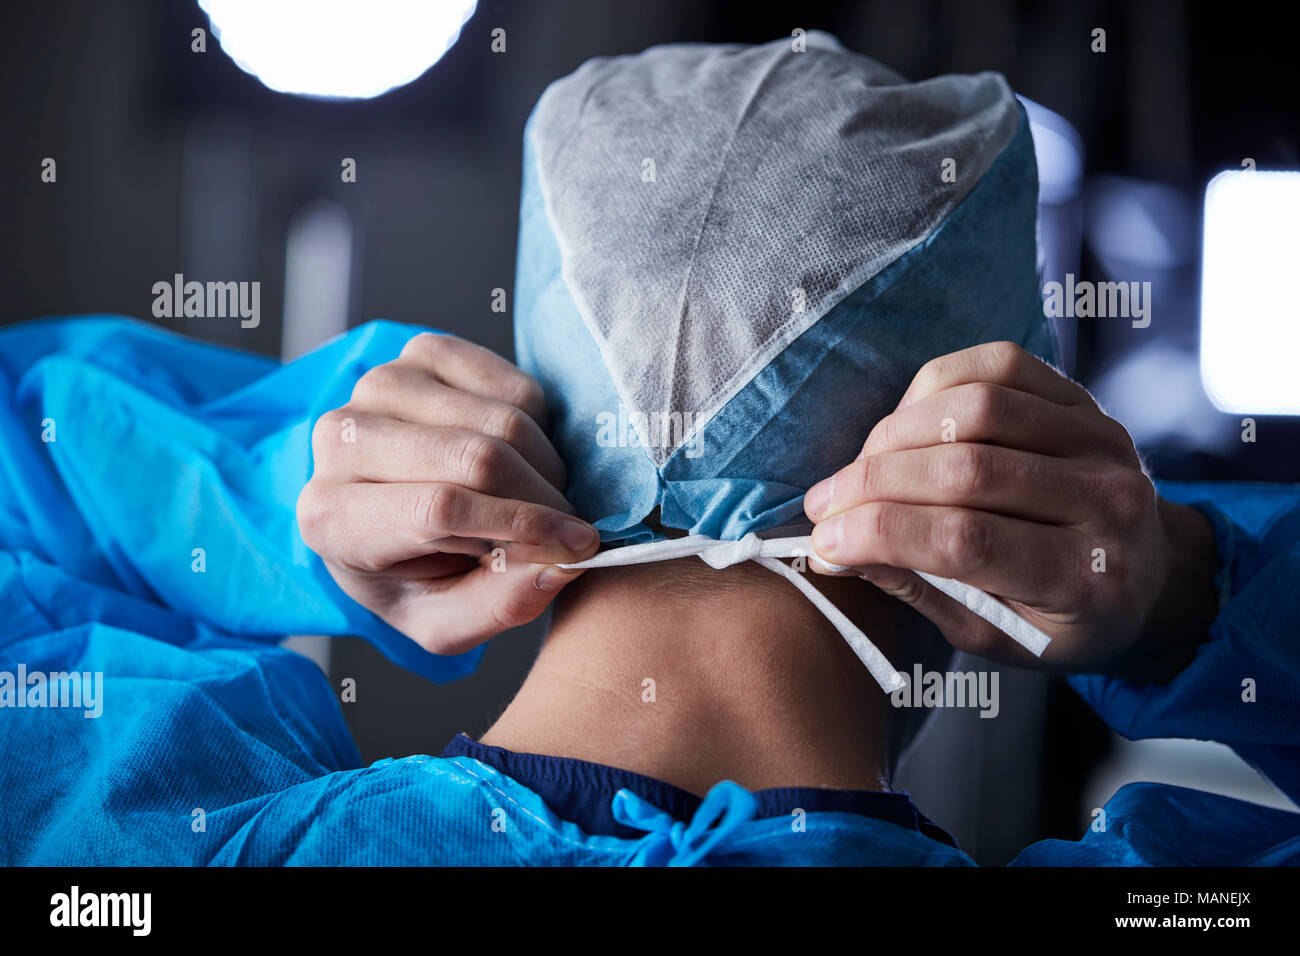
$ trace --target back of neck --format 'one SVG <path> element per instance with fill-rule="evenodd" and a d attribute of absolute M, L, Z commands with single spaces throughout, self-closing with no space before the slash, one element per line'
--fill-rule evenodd
<path fill-rule="evenodd" d="M 660 564 L 590 571 L 567 588 L 557 603 L 555 622 L 533 669 L 512 704 L 481 740 L 507 749 L 580 759 L 633 770 L 701 795 L 721 779 L 732 779 L 752 790 L 772 787 L 807 786 L 845 789 L 887 789 L 886 727 L 890 703 L 836 632 L 789 583 L 752 563 L 715 571 L 694 558 Z"/>

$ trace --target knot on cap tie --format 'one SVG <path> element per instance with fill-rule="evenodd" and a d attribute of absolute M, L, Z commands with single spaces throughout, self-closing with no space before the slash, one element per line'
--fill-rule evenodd
<path fill-rule="evenodd" d="M 778 559 L 815 557 L 811 536 L 762 539 L 752 532 L 737 540 L 721 540 L 697 535 L 610 548 L 583 562 L 558 565 L 566 569 L 582 569 L 650 563 L 695 556 L 718 570 L 750 559 L 791 582 L 833 625 L 885 692 L 890 693 L 905 686 L 906 680 L 857 626 L 851 621 L 800 572 Z M 954 580 L 916 571 L 926 581 L 1005 633 L 1036 655 L 1040 655 L 1050 642 L 1049 637 L 995 598 L 978 589 Z M 849 569 L 822 561 L 823 565 L 834 572 Z"/>

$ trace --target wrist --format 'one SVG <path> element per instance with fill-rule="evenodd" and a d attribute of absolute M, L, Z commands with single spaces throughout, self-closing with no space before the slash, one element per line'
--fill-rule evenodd
<path fill-rule="evenodd" d="M 1163 570 L 1157 594 L 1148 609 L 1131 653 L 1119 668 L 1121 676 L 1143 682 L 1163 683 L 1171 679 L 1194 657 L 1197 647 L 1206 640 L 1218 610 L 1218 601 L 1214 583 L 1218 560 L 1214 530 L 1209 520 L 1196 509 L 1159 498 L 1157 504 L 1160 528 Z"/>

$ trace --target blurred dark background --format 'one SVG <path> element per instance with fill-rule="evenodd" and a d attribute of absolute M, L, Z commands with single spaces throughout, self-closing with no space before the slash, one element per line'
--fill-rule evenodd
<path fill-rule="evenodd" d="M 210 24 L 193 0 L 11 3 L 4 4 L 0 167 L 4 182 L 2 323 L 49 315 L 118 313 L 150 319 L 154 283 L 180 272 L 201 279 L 256 279 L 262 283 L 262 323 L 256 330 L 209 319 L 160 320 L 171 329 L 246 349 L 290 358 L 346 327 L 378 317 L 439 327 L 512 355 L 510 315 L 492 311 L 492 289 L 512 290 L 522 124 L 545 85 L 592 56 L 633 52 L 664 41 L 760 42 L 819 27 L 914 79 L 945 72 L 1001 71 L 1032 102 L 1043 185 L 1040 224 L 1046 278 L 1150 280 L 1155 304 L 1149 329 L 1111 318 L 1060 322 L 1063 365 L 1129 427 L 1157 477 L 1300 480 L 1300 429 L 1295 418 L 1259 417 L 1257 442 L 1241 442 L 1240 416 L 1215 411 L 1199 385 L 1197 346 L 1201 201 L 1209 178 L 1250 158 L 1262 169 L 1300 169 L 1300 97 L 1293 38 L 1266 5 L 1090 0 L 1047 4 L 1012 0 L 771 4 L 717 0 L 483 2 L 446 55 L 416 81 L 372 100 L 333 103 L 274 93 L 234 64 L 210 34 L 206 53 L 191 52 L 191 30 Z M 976 711 L 941 712 L 901 783 L 983 863 L 1004 863 L 1025 843 L 1047 836 L 1075 838 L 1116 784 L 1139 777 L 1195 785 L 1264 802 L 1283 802 L 1240 761 L 1212 745 L 1120 742 L 1057 679 L 1003 671 L 1001 720 L 980 720 Z M 396 668 L 358 640 L 297 642 L 327 667 L 333 681 L 356 678 L 359 698 L 343 707 L 366 760 L 439 750 L 454 732 L 484 730 L 518 687 L 542 632 L 538 625 L 496 638 L 477 675 L 437 688 Z M 57 187 L 40 181 L 44 157 L 57 159 Z M 340 182 L 342 158 L 356 159 L 357 182 Z M 506 30 L 506 53 L 489 49 L 494 28 Z M 1092 52 L 1092 30 L 1106 30 L 1106 53 Z"/>

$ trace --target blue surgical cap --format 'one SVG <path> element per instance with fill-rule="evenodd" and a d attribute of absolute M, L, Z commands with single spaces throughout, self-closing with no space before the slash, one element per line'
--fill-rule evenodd
<path fill-rule="evenodd" d="M 609 542 L 644 542 L 660 536 L 645 520 L 657 511 L 660 526 L 729 540 L 801 522 L 805 489 L 855 458 L 873 425 L 893 409 L 917 370 L 930 358 L 983 342 L 1009 339 L 1043 356 L 1052 349 L 1036 283 L 1036 161 L 1024 111 L 999 74 L 948 76 L 912 83 L 821 33 L 760 45 L 668 45 L 631 56 L 593 59 L 546 89 L 526 124 L 516 292 L 516 346 L 519 365 L 538 379 L 548 396 L 556 445 L 569 468 L 568 498 Z"/>

